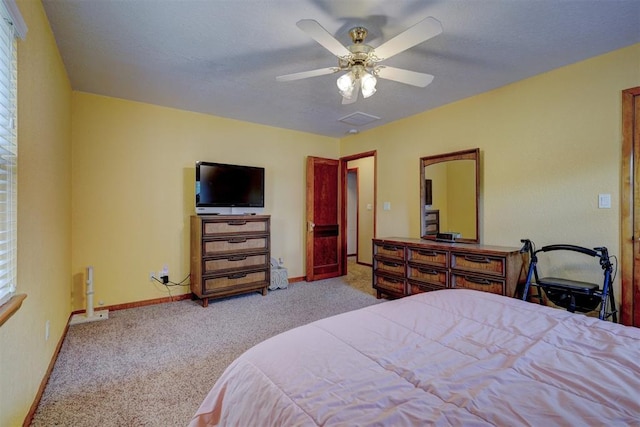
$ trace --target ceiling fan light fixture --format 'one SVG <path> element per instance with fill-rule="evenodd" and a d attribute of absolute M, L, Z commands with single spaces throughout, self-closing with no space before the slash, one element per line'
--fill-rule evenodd
<path fill-rule="evenodd" d="M 363 97 L 367 98 L 373 95 L 376 91 L 376 87 L 377 79 L 372 75 L 368 73 L 364 73 L 364 74 L 361 78 L 361 89 Z"/>
<path fill-rule="evenodd" d="M 339 90 L 340 95 L 345 98 L 349 100 L 351 100 L 353 96 L 355 85 L 354 86 L 345 91 Z"/>
<path fill-rule="evenodd" d="M 390 39 L 375 48 L 364 43 L 368 32 L 365 27 L 354 27 L 349 31 L 353 44 L 348 46 L 344 45 L 316 21 L 312 19 L 304 19 L 295 23 L 299 28 L 334 55 L 338 61 L 337 67 L 330 67 L 285 75 L 276 77 L 276 81 L 289 81 L 346 71 L 335 81 L 342 97 L 342 104 L 351 104 L 357 101 L 360 91 L 365 99 L 376 93 L 377 77 L 423 88 L 427 86 L 434 79 L 432 75 L 378 64 L 385 60 L 442 33 L 443 29 L 441 22 L 432 17 L 427 17 Z"/>
<path fill-rule="evenodd" d="M 351 70 L 337 79 L 336 83 L 340 94 L 347 99 L 351 99 L 355 87 L 356 79 L 354 74 Z"/>

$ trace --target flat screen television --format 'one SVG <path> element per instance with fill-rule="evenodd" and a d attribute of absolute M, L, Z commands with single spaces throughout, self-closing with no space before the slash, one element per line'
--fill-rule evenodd
<path fill-rule="evenodd" d="M 198 161 L 195 168 L 195 199 L 197 212 L 205 212 L 209 208 L 264 208 L 264 168 L 260 167 L 237 165 Z"/>

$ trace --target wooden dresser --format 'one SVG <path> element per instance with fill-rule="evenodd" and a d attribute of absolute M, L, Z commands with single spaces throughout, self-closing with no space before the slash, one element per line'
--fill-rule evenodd
<path fill-rule="evenodd" d="M 426 210 L 424 218 L 424 235 L 432 235 L 434 236 L 439 233 L 440 230 L 439 225 L 440 221 L 439 220 L 439 210 Z"/>
<path fill-rule="evenodd" d="M 526 273 L 523 266 L 523 259 L 518 248 L 461 243 L 450 243 L 419 239 L 401 238 L 373 239 L 373 285 L 379 299 L 383 294 L 393 297 L 402 297 L 417 293 L 447 288 L 469 288 L 509 296 L 515 296 L 519 282 L 524 282 Z"/>
<path fill-rule="evenodd" d="M 207 216 L 191 216 L 191 290 L 194 295 L 202 300 L 203 307 L 207 307 L 209 298 L 223 297 L 243 293 L 259 291 L 266 295 L 270 280 L 270 215 L 211 215 Z"/>

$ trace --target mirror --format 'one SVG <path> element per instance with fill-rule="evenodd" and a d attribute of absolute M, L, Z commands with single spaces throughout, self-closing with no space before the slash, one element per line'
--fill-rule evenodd
<path fill-rule="evenodd" d="M 421 238 L 436 240 L 436 233 L 459 233 L 461 237 L 455 238 L 456 242 L 479 242 L 478 214 L 479 196 L 479 148 L 420 158 L 420 176 Z"/>

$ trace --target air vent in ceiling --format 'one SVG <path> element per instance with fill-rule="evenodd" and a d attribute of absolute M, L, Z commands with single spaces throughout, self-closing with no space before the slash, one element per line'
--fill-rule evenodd
<path fill-rule="evenodd" d="M 378 117 L 361 112 L 357 112 L 350 114 L 339 119 L 339 121 L 353 126 L 362 126 L 371 123 L 375 121 L 380 120 L 380 117 Z"/>

